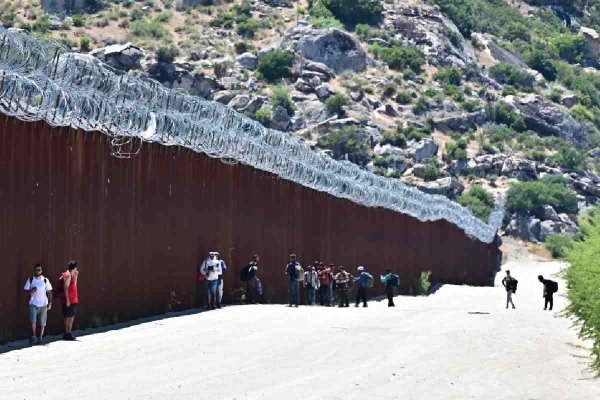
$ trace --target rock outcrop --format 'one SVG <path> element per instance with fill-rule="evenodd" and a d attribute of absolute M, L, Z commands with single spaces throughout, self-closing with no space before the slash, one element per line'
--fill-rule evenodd
<path fill-rule="evenodd" d="M 114 68 L 123 71 L 128 71 L 141 68 L 141 63 L 140 63 L 144 56 L 144 51 L 140 48 L 130 43 L 123 44 L 116 44 L 93 50 L 90 54 L 102 61 L 108 64 Z"/>
<path fill-rule="evenodd" d="M 73 13 L 82 11 L 87 5 L 87 0 L 41 0 L 41 5 L 43 10 L 47 13 L 58 14 Z"/>

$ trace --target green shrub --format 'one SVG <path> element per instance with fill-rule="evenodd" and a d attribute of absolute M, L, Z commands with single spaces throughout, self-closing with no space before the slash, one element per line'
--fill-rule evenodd
<path fill-rule="evenodd" d="M 403 91 L 399 91 L 396 96 L 395 99 L 396 102 L 402 105 L 406 105 L 411 103 L 413 99 L 413 95 L 411 91 L 405 90 Z"/>
<path fill-rule="evenodd" d="M 570 265 L 566 270 L 564 274 L 566 281 L 568 303 L 565 310 L 566 314 L 575 320 L 579 328 L 579 336 L 583 339 L 592 341 L 592 359 L 591 366 L 600 374 L 600 277 L 600 264 L 597 259 L 600 252 L 600 214 L 596 207 L 588 216 L 583 219 L 580 226 L 581 240 L 574 243 L 572 250 L 568 251 L 567 258 Z"/>
<path fill-rule="evenodd" d="M 255 36 L 256 32 L 260 29 L 260 23 L 255 19 L 251 19 L 251 18 L 237 24 L 236 29 L 237 33 L 242 36 L 251 38 Z"/>
<path fill-rule="evenodd" d="M 585 153 L 576 149 L 572 147 L 564 147 L 550 159 L 557 164 L 562 167 L 566 170 L 570 172 L 578 172 L 587 169 L 588 159 Z"/>
<path fill-rule="evenodd" d="M 452 67 L 445 67 L 440 69 L 436 72 L 433 79 L 439 82 L 445 86 L 447 85 L 460 86 L 462 82 L 462 73 L 458 68 L 450 66 Z"/>
<path fill-rule="evenodd" d="M 528 53 L 525 58 L 527 64 L 531 68 L 539 72 L 543 75 L 546 80 L 550 81 L 554 81 L 557 76 L 557 69 L 553 62 L 552 58 L 548 52 L 543 48 L 537 48 Z"/>
<path fill-rule="evenodd" d="M 237 42 L 234 46 L 234 47 L 236 54 L 242 54 L 250 51 L 254 49 L 254 47 L 250 44 L 246 42 L 242 41 L 241 42 Z"/>
<path fill-rule="evenodd" d="M 554 258 L 562 258 L 566 257 L 568 251 L 573 248 L 573 241 L 572 237 L 568 235 L 558 234 L 553 234 L 546 238 L 544 245 L 547 250 L 549 250 Z"/>
<path fill-rule="evenodd" d="M 173 15 L 169 12 L 163 12 L 156 15 L 155 20 L 161 23 L 167 23 L 171 20 L 172 16 Z"/>
<path fill-rule="evenodd" d="M 449 17 L 456 25 L 461 33 L 465 36 L 470 36 L 473 31 L 475 24 L 475 16 L 471 0 L 434 0 L 434 3 L 438 5 L 443 13 Z"/>
<path fill-rule="evenodd" d="M 156 21 L 134 21 L 131 25 L 130 34 L 136 37 L 150 37 L 156 39 L 160 39 L 169 36 L 168 30 L 160 23 Z"/>
<path fill-rule="evenodd" d="M 479 101 L 475 100 L 466 100 L 461 105 L 464 110 L 468 112 L 474 112 L 481 109 L 481 104 Z"/>
<path fill-rule="evenodd" d="M 309 11 L 309 22 L 317 28 L 336 28 L 340 29 L 344 27 L 341 22 L 337 19 L 334 16 L 330 10 L 320 3 L 316 3 Z"/>
<path fill-rule="evenodd" d="M 216 77 L 219 78 L 226 76 L 229 70 L 230 66 L 231 65 L 227 62 L 220 62 L 213 64 L 213 70 L 215 74 Z"/>
<path fill-rule="evenodd" d="M 262 109 L 257 110 L 254 115 L 254 119 L 264 125 L 267 126 L 270 121 L 272 117 L 272 112 L 265 108 L 260 108 Z"/>
<path fill-rule="evenodd" d="M 272 82 L 274 82 L 286 77 L 290 76 L 291 72 L 290 68 L 293 60 L 293 54 L 281 49 L 277 49 L 270 52 L 260 59 L 258 65 L 258 71 L 265 80 Z"/>
<path fill-rule="evenodd" d="M 91 49 L 91 45 L 90 38 L 86 36 L 82 36 L 80 39 L 80 51 L 85 52 L 89 52 Z"/>
<path fill-rule="evenodd" d="M 396 132 L 386 130 L 383 132 L 382 139 L 381 143 L 384 145 L 389 144 L 393 146 L 400 147 L 405 147 L 407 141 L 405 136 L 399 128 Z"/>
<path fill-rule="evenodd" d="M 34 22 L 32 26 L 32 29 L 37 32 L 44 33 L 49 31 L 51 26 L 49 19 L 49 15 L 48 14 L 44 14 Z"/>
<path fill-rule="evenodd" d="M 172 63 L 179 54 L 179 50 L 174 46 L 162 46 L 160 47 L 159 47 L 155 54 L 156 56 L 156 60 L 159 62 L 168 63 Z"/>
<path fill-rule="evenodd" d="M 554 38 L 551 42 L 551 44 L 556 51 L 560 58 L 572 64 L 579 63 L 583 60 L 586 55 L 586 40 L 584 36 L 575 34 L 564 34 Z"/>
<path fill-rule="evenodd" d="M 295 107 L 291 99 L 290 99 L 288 90 L 282 86 L 276 86 L 272 88 L 272 92 L 271 103 L 274 107 L 280 106 L 286 109 L 290 115 L 294 113 Z"/>
<path fill-rule="evenodd" d="M 487 108 L 487 113 L 491 120 L 498 124 L 503 124 L 519 132 L 522 132 L 526 130 L 526 125 L 523 116 L 514 112 L 512 107 L 508 104 L 504 102 L 500 101 L 491 106 Z"/>
<path fill-rule="evenodd" d="M 425 165 L 425 166 L 423 178 L 425 181 L 432 181 L 436 180 L 442 176 L 439 165 L 437 159 L 435 157 L 428 159 Z"/>
<path fill-rule="evenodd" d="M 338 93 L 333 95 L 326 99 L 325 104 L 326 109 L 332 113 L 343 114 L 344 112 L 343 107 L 349 104 L 349 100 L 347 96 L 341 93 Z"/>
<path fill-rule="evenodd" d="M 341 159 L 346 157 L 353 163 L 363 166 L 367 164 L 370 158 L 368 154 L 369 147 L 365 142 L 365 138 L 361 137 L 357 132 L 356 127 L 345 127 L 345 128 L 331 132 L 327 135 L 319 139 L 318 143 L 319 147 L 326 148 L 332 150 L 334 159 Z"/>
<path fill-rule="evenodd" d="M 368 39 L 371 33 L 371 27 L 367 24 L 360 23 L 355 26 L 354 33 L 359 37 L 363 39 Z"/>
<path fill-rule="evenodd" d="M 427 96 L 423 95 L 417 100 L 417 101 L 413 107 L 412 109 L 413 113 L 417 115 L 422 114 L 430 110 L 431 108 L 431 104 L 430 104 Z"/>
<path fill-rule="evenodd" d="M 331 11 L 333 15 L 343 23 L 352 24 L 364 23 L 369 24 L 378 24 L 382 19 L 383 4 L 382 0 L 322 0 L 322 4 Z"/>
<path fill-rule="evenodd" d="M 577 198 L 574 192 L 570 191 L 564 183 L 549 183 L 542 181 L 536 182 L 516 182 L 512 184 L 508 192 L 506 204 L 507 210 L 512 213 L 517 212 L 530 212 L 540 217 L 542 216 L 542 207 L 545 205 L 550 205 L 558 212 L 572 213 L 577 211 Z"/>
<path fill-rule="evenodd" d="M 85 27 L 86 23 L 86 19 L 84 15 L 80 14 L 79 14 L 72 16 L 73 22 L 73 26 L 76 27 Z"/>
<path fill-rule="evenodd" d="M 507 39 L 512 41 L 519 39 L 523 41 L 529 41 L 531 34 L 529 29 L 524 23 L 518 22 L 512 22 L 506 26 L 505 25 L 503 36 Z"/>
<path fill-rule="evenodd" d="M 499 82 L 503 84 L 508 84 L 520 89 L 531 89 L 535 82 L 534 77 L 521 69 L 510 64 L 504 64 L 500 63 L 490 67 L 490 74 Z"/>
<path fill-rule="evenodd" d="M 422 52 L 416 48 L 402 45 L 397 45 L 390 47 L 384 47 L 377 45 L 373 45 L 369 48 L 373 54 L 384 62 L 392 69 L 402 71 L 406 69 L 412 70 L 415 73 L 421 73 L 421 68 L 424 63 L 425 65 L 425 58 Z"/>
<path fill-rule="evenodd" d="M 430 281 L 431 271 L 423 271 L 420 275 L 416 282 L 416 292 L 418 295 L 422 295 L 427 294 L 431 285 Z"/>
<path fill-rule="evenodd" d="M 462 139 L 458 139 L 455 143 L 448 143 L 445 147 L 445 151 L 443 155 L 443 160 L 446 162 L 451 162 L 452 160 L 465 161 L 467 158 L 467 150 L 466 152 L 467 145 L 466 141 Z"/>
<path fill-rule="evenodd" d="M 478 218 L 485 222 L 487 222 L 494 208 L 494 199 L 491 193 L 479 186 L 472 186 L 470 190 L 462 194 L 458 200 L 459 204 L 467 208 Z"/>

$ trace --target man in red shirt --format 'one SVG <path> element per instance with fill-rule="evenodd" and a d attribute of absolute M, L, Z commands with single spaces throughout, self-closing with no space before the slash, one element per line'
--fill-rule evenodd
<path fill-rule="evenodd" d="M 62 288 L 60 297 L 62 305 L 62 309 L 64 320 L 65 333 L 63 336 L 63 340 L 76 340 L 71 333 L 78 301 L 78 293 L 77 286 L 79 270 L 76 261 L 69 261 L 67 270 L 60 275 L 59 282 L 61 288 Z"/>

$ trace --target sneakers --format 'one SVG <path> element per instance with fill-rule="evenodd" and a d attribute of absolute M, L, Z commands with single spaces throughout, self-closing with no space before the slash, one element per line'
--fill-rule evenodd
<path fill-rule="evenodd" d="M 39 337 L 37 343 L 39 345 L 44 345 L 45 343 L 44 339 L 42 338 L 44 337 Z"/>
<path fill-rule="evenodd" d="M 63 336 L 63 340 L 68 341 L 74 341 L 77 339 L 70 333 L 68 334 L 64 334 Z"/>

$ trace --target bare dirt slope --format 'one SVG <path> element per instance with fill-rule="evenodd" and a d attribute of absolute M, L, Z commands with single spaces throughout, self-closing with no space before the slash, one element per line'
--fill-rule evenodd
<path fill-rule="evenodd" d="M 556 316 L 564 304 L 564 298 L 557 296 L 555 312 L 542 312 L 541 286 L 536 279 L 538 273 L 550 275 L 564 266 L 554 262 L 542 262 L 527 254 L 520 254 L 506 265 L 519 280 L 519 289 L 515 299 L 517 310 L 505 310 L 503 288 L 484 288 L 444 286 L 430 297 L 398 297 L 396 309 L 388 309 L 384 303 L 372 303 L 368 309 L 288 308 L 279 305 L 230 307 L 223 310 L 154 321 L 119 330 L 84 336 L 76 343 L 56 342 L 43 346 L 0 353 L 0 399 L 62 399 L 66 395 L 83 399 L 331 399 L 600 399 L 600 381 L 592 379 L 581 356 L 585 353 L 568 320 Z"/>

